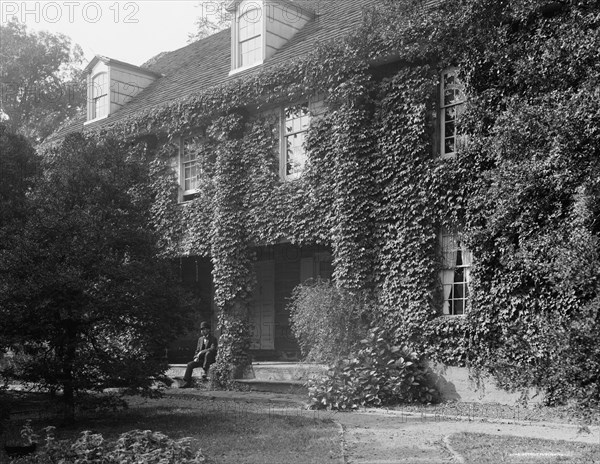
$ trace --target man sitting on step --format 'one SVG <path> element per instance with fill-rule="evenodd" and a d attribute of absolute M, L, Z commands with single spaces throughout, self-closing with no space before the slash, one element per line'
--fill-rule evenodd
<path fill-rule="evenodd" d="M 215 362 L 218 344 L 217 343 L 217 339 L 210 333 L 211 329 L 209 322 L 202 322 L 200 327 L 202 335 L 199 337 L 196 351 L 193 360 L 187 364 L 186 372 L 183 379 L 184 383 L 180 388 L 188 388 L 192 387 L 192 374 L 194 369 L 198 367 L 202 367 L 204 371 L 202 377 L 203 380 L 207 380 L 207 375 L 211 364 Z"/>

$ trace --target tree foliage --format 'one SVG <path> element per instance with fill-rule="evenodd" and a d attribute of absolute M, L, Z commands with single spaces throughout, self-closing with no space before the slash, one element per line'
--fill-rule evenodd
<path fill-rule="evenodd" d="M 0 122 L 0 145 L 3 149 L 0 153 L 0 171 L 2 178 L 0 185 L 0 227 L 6 227 L 21 218 L 24 212 L 27 194 L 35 184 L 35 177 L 38 172 L 38 161 L 33 148 L 24 136 L 18 135 L 10 131 L 6 124 Z"/>
<path fill-rule="evenodd" d="M 5 122 L 12 131 L 22 134 L 35 144 L 41 142 L 64 122 L 75 115 L 83 107 L 86 98 L 85 85 L 81 71 L 83 53 L 79 45 L 73 45 L 67 36 L 43 31 L 38 33 L 28 31 L 25 25 L 14 21 L 10 21 L 0 26 L 0 54 L 2 58 L 0 66 L 0 85 L 2 89 L 2 97 L 1 108 Z"/>
<path fill-rule="evenodd" d="M 147 187 L 147 170 L 143 143 L 133 147 L 109 137 L 95 138 L 76 134 L 65 139 L 60 146 L 46 153 L 42 161 L 42 174 L 28 198 L 26 216 L 18 232 L 11 234 L 0 250 L 1 285 L 0 290 L 1 331 L 3 344 L 16 350 L 23 356 L 17 372 L 3 372 L 49 388 L 62 390 L 68 418 L 72 418 L 74 398 L 78 391 L 117 387 L 146 392 L 165 369 L 164 348 L 184 322 L 176 280 L 168 263 L 157 259 L 156 237 L 149 223 L 149 206 L 152 199 Z"/>
<path fill-rule="evenodd" d="M 204 0 L 198 2 L 196 6 L 198 7 L 200 13 L 194 23 L 195 30 L 188 34 L 188 44 L 205 38 L 230 26 L 231 16 L 226 8 L 229 2 L 225 0 Z"/>

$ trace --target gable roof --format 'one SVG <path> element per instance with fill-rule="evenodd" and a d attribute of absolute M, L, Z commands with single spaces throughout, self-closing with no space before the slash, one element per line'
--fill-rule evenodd
<path fill-rule="evenodd" d="M 99 61 L 102 61 L 105 65 L 109 66 L 114 64 L 119 67 L 131 70 L 140 73 L 146 74 L 153 77 L 161 77 L 161 75 L 154 72 L 147 68 L 142 67 L 133 65 L 122 61 L 99 55 L 96 55 L 88 64 L 83 70 L 84 74 L 89 73 Z"/>
<path fill-rule="evenodd" d="M 311 0 L 302 4 L 309 4 L 315 15 L 295 36 L 263 64 L 229 76 L 231 65 L 231 30 L 227 29 L 174 51 L 159 55 L 155 61 L 144 69 L 162 77 L 158 78 L 121 108 L 104 119 L 89 124 L 84 127 L 85 117 L 73 121 L 54 133 L 50 140 L 60 139 L 70 133 L 90 129 L 96 129 L 104 127 L 150 109 L 159 107 L 175 100 L 203 92 L 208 89 L 275 66 L 305 55 L 312 51 L 318 43 L 334 41 L 344 38 L 361 23 L 364 8 L 376 0 Z M 101 59 L 112 60 L 105 57 L 96 57 L 92 61 Z M 123 63 L 116 60 L 111 61 L 118 63 Z"/>

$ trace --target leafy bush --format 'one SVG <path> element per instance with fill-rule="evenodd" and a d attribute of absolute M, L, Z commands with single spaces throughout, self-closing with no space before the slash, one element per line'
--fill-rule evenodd
<path fill-rule="evenodd" d="M 115 464 L 132 464 L 136 463 L 155 464 L 192 464 L 204 462 L 205 458 L 200 451 L 194 453 L 192 449 L 191 438 L 185 438 L 174 440 L 159 432 L 135 430 L 121 434 L 117 440 L 113 442 L 105 440 L 101 434 L 86 431 L 82 432 L 79 438 L 71 443 L 67 441 L 57 441 L 54 437 L 54 427 L 45 427 L 46 434 L 45 445 L 38 453 L 14 459 L 12 464 L 45 464 L 51 462 L 56 462 L 84 464 L 90 463 Z M 22 436 L 31 442 L 38 438 L 28 425 L 22 431 Z"/>
<path fill-rule="evenodd" d="M 379 406 L 402 403 L 429 403 L 438 401 L 438 392 L 429 385 L 428 369 L 423 357 L 412 351 L 409 347 L 393 345 L 386 333 L 379 328 L 373 328 L 368 331 L 367 337 L 360 341 L 360 348 L 352 357 L 337 362 L 328 372 L 327 376 L 309 382 L 309 394 L 313 407 L 344 410 L 357 408 L 361 406 Z"/>
<path fill-rule="evenodd" d="M 288 307 L 293 333 L 298 341 L 303 355 L 308 361 L 330 363 L 348 355 L 363 335 L 373 312 L 373 303 L 366 293 L 355 294 L 336 286 L 328 281 L 318 280 L 311 283 L 298 285 L 294 290 Z"/>

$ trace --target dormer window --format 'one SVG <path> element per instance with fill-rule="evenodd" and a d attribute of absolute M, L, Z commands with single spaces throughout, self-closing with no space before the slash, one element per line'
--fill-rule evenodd
<path fill-rule="evenodd" d="M 84 70 L 87 81 L 87 117 L 86 124 L 111 116 L 155 80 L 162 76 L 147 69 L 98 55 L 91 60 Z"/>
<path fill-rule="evenodd" d="M 238 46 L 239 54 L 239 67 L 244 67 L 251 66 L 262 61 L 262 31 L 261 10 L 254 4 L 249 4 L 247 9 L 241 12 L 238 22 L 239 34 L 239 42 Z"/>
<path fill-rule="evenodd" d="M 92 78 L 91 89 L 91 94 L 92 98 L 91 105 L 91 119 L 98 119 L 107 116 L 109 103 L 108 98 L 108 75 L 105 71 L 97 74 Z"/>
<path fill-rule="evenodd" d="M 307 158 L 307 154 L 305 144 L 306 135 L 310 121 L 309 107 L 308 102 L 298 104 L 284 108 L 282 116 L 282 130 L 281 163 L 282 178 L 285 180 L 293 180 L 299 177 L 303 171 Z"/>
<path fill-rule="evenodd" d="M 315 17 L 314 13 L 303 6 L 286 0 L 232 0 L 227 7 L 227 11 L 231 13 L 232 20 L 231 65 L 231 74 L 259 65 L 272 56 L 291 39 L 309 21 Z"/>

